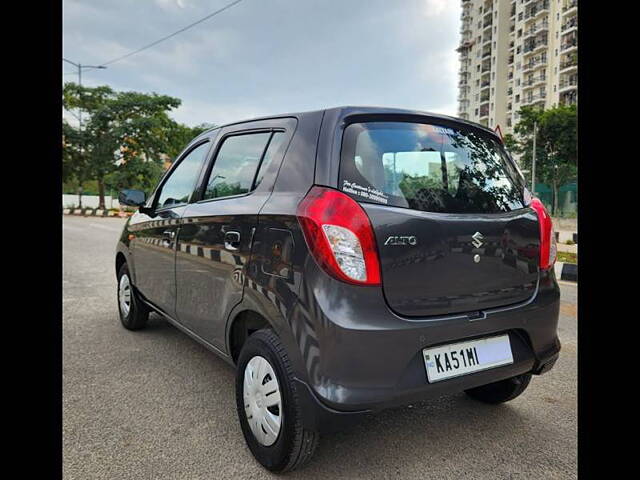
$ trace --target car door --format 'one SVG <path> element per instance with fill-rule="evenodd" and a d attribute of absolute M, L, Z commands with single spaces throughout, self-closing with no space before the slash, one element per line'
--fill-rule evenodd
<path fill-rule="evenodd" d="M 176 239 L 181 216 L 193 193 L 202 170 L 207 153 L 210 147 L 210 141 L 206 139 L 188 147 L 161 182 L 151 199 L 145 213 L 138 212 L 131 218 L 130 229 L 136 237 L 132 240 L 135 271 L 135 287 L 145 298 L 170 316 L 175 318 L 175 255 Z"/>
<path fill-rule="evenodd" d="M 221 349 L 225 350 L 225 324 L 231 309 L 242 300 L 243 289 L 258 213 L 269 196 L 283 156 L 296 124 L 296 119 L 281 119 L 230 126 L 222 130 L 212 159 L 203 178 L 198 201 L 191 203 L 184 211 L 179 235 L 176 262 L 177 303 L 176 312 L 179 321 L 207 342 Z"/>

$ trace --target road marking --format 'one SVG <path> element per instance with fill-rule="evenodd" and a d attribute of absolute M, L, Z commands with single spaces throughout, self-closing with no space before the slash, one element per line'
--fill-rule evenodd
<path fill-rule="evenodd" d="M 95 223 L 89 223 L 90 226 L 106 230 L 114 232 L 118 232 L 122 229 L 115 228 L 112 228 L 107 226 Z"/>

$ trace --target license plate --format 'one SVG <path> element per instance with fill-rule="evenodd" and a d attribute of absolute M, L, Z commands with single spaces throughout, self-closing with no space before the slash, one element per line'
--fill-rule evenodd
<path fill-rule="evenodd" d="M 430 383 L 475 372 L 513 363 L 513 358 L 508 334 L 499 336 L 439 346 L 422 350 L 428 379 Z"/>

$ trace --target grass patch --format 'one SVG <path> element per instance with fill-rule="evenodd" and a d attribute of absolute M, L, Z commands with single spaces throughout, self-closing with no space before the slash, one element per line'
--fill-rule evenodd
<path fill-rule="evenodd" d="M 558 252 L 558 256 L 557 260 L 561 262 L 577 264 L 578 262 L 577 254 L 576 253 L 564 252 Z"/>

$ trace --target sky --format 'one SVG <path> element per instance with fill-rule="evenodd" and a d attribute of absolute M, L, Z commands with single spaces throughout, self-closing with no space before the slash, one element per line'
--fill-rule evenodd
<path fill-rule="evenodd" d="M 109 85 L 116 90 L 150 92 L 178 97 L 183 103 L 170 114 L 176 120 L 191 126 L 202 124 L 222 124 L 264 115 L 311 110 L 343 105 L 369 105 L 407 108 L 456 115 L 457 82 L 460 0 L 243 0 L 236 5 L 214 17 L 145 51 L 109 65 L 106 70 L 84 70 L 82 81 L 85 86 Z M 233 0 L 63 0 L 63 56 L 76 63 L 98 65 L 128 53 L 186 26 L 228 4 Z M 62 62 L 62 81 L 77 81 L 77 71 L 74 66 Z"/>

